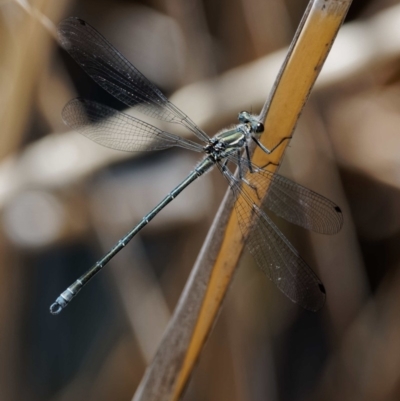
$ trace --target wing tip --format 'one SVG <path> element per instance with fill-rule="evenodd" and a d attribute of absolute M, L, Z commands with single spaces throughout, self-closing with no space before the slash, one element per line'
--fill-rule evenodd
<path fill-rule="evenodd" d="M 307 309 L 313 312 L 317 312 L 322 309 L 325 304 L 326 300 L 326 290 L 324 285 L 319 281 L 317 284 L 317 285 L 319 292 L 318 302 L 313 305 L 312 307 L 306 308 Z"/>
<path fill-rule="evenodd" d="M 86 26 L 87 24 L 84 20 L 78 17 L 72 16 L 70 16 L 61 21 L 59 25 L 60 26 L 70 25 L 72 22 L 73 24 L 77 23 L 80 25 Z"/>
<path fill-rule="evenodd" d="M 305 310 L 313 312 L 317 312 L 322 309 L 325 304 L 326 300 L 326 290 L 324 286 L 319 279 L 312 288 L 307 288 L 304 298 L 294 300 L 292 301 L 296 303 Z"/>
<path fill-rule="evenodd" d="M 72 46 L 71 40 L 70 39 L 71 35 L 74 35 L 73 28 L 76 28 L 78 26 L 89 26 L 85 21 L 78 17 L 71 16 L 63 20 L 58 24 L 57 33 L 59 43 L 64 49 L 68 51 Z"/>
<path fill-rule="evenodd" d="M 336 221 L 337 223 L 331 232 L 327 234 L 336 234 L 340 231 L 343 226 L 344 218 L 343 220 L 343 215 L 342 211 L 340 207 L 336 205 L 334 205 L 333 208 L 335 212 Z"/>

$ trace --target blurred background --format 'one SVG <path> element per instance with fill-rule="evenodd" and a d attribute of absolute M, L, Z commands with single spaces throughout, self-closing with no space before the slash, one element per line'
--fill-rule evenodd
<path fill-rule="evenodd" d="M 240 110 L 259 111 L 270 90 L 287 48 L 307 5 L 307 0 L 292 2 L 280 0 L 128 0 L 122 1 L 0 0 L 0 399 L 8 401 L 130 400 L 159 343 L 227 186 L 217 171 L 205 176 L 174 201 L 98 276 L 62 314 L 54 318 L 48 310 L 55 298 L 179 183 L 194 166 L 199 156 L 180 149 L 148 154 L 131 154 L 103 148 L 63 126 L 60 114 L 65 102 L 78 95 L 119 108 L 119 104 L 93 82 L 55 42 L 55 26 L 67 16 L 78 16 L 92 24 L 177 105 L 211 135 L 235 121 Z M 355 0 L 303 114 L 279 172 L 339 203 L 346 219 L 341 233 L 332 237 L 313 234 L 279 220 L 279 226 L 321 278 L 327 290 L 327 305 L 317 314 L 304 311 L 284 297 L 259 271 L 248 254 L 244 255 L 219 317 L 184 396 L 186 401 L 299 400 L 392 400 L 400 398 L 400 187 L 400 6 L 397 0 Z M 170 132 L 189 135 L 178 127 L 169 126 Z"/>

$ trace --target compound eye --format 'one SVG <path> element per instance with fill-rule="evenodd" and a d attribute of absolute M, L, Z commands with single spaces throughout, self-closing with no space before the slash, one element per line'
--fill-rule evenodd
<path fill-rule="evenodd" d="M 260 133 L 264 131 L 264 125 L 261 123 L 257 123 L 256 128 L 256 133 Z"/>

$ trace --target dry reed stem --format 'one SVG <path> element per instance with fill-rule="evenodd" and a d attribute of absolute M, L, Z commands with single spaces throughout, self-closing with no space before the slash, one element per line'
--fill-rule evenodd
<path fill-rule="evenodd" d="M 149 367 L 134 397 L 134 401 L 178 400 L 186 384 L 217 315 L 243 249 L 243 238 L 237 221 L 236 214 L 232 212 L 232 198 L 227 194 L 204 245 L 157 353 L 152 363 Z M 317 0 L 310 2 L 291 47 L 288 56 L 278 77 L 271 96 L 264 107 L 262 113 L 265 118 L 265 131 L 261 141 L 271 148 L 285 138 L 291 136 L 313 85 L 320 71 L 352 1 L 324 0 Z M 288 141 L 285 141 L 274 153 L 271 159 L 257 149 L 252 159 L 256 164 L 263 165 L 270 161 L 279 164 Z M 207 266 L 216 258 L 212 268 Z"/>

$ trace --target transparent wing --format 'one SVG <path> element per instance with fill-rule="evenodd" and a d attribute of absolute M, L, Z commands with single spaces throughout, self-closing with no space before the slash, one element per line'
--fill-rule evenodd
<path fill-rule="evenodd" d="M 177 146 L 191 150 L 201 152 L 203 148 L 198 144 L 161 130 L 147 123 L 103 105 L 92 101 L 76 98 L 67 103 L 62 112 L 62 116 L 64 121 L 68 126 L 94 141 L 102 145 L 113 149 L 127 151 L 138 151 L 159 150 Z"/>
<path fill-rule="evenodd" d="M 123 56 L 98 32 L 86 22 L 78 18 L 71 17 L 60 23 L 58 30 L 59 40 L 63 47 L 95 82 L 123 103 L 131 107 L 135 106 L 143 113 L 151 117 L 169 122 L 181 124 L 190 130 L 201 140 L 209 143 L 209 137 L 191 120 L 165 97 L 158 88 L 154 85 L 142 74 Z"/>
<path fill-rule="evenodd" d="M 324 234 L 336 234 L 341 228 L 343 224 L 343 216 L 340 208 L 334 203 L 321 195 L 286 178 L 277 174 L 272 173 L 253 164 L 251 164 L 254 173 L 250 174 L 248 160 L 244 158 L 230 158 L 230 160 L 236 163 L 240 162 L 243 174 L 246 178 L 247 183 L 253 190 L 256 197 L 259 189 L 260 193 L 264 193 L 268 188 L 268 194 L 264 199 L 262 203 L 262 208 L 267 208 L 277 215 L 292 223 L 313 231 Z"/>
<path fill-rule="evenodd" d="M 322 307 L 325 301 L 325 290 L 323 284 L 312 270 L 300 256 L 296 250 L 265 213 L 255 205 L 247 187 L 243 188 L 225 167 L 219 166 L 228 181 L 236 197 L 235 205 L 240 228 L 245 238 L 246 246 L 256 261 L 259 267 L 287 297 L 307 310 L 316 311 Z"/>

